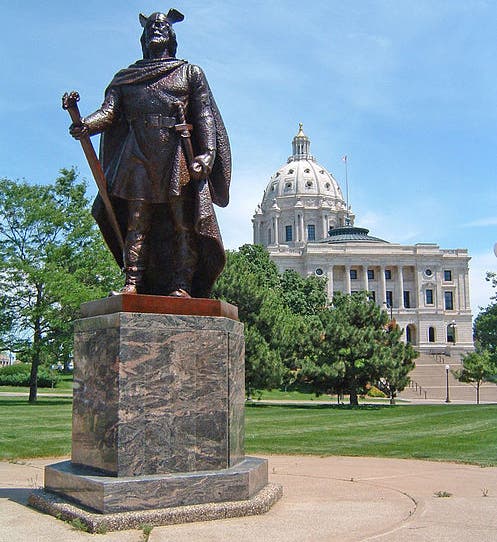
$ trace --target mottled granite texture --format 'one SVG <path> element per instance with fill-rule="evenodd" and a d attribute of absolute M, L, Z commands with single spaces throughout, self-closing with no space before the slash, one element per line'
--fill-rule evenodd
<path fill-rule="evenodd" d="M 280 485 L 269 483 L 253 497 L 247 500 L 192 505 L 162 509 L 103 514 L 93 513 L 69 502 L 61 497 L 42 490 L 34 490 L 28 498 L 28 503 L 39 510 L 52 515 L 64 521 L 71 521 L 78 519 L 91 533 L 135 529 L 142 529 L 144 525 L 157 526 L 214 520 L 263 514 L 270 510 L 272 505 L 282 497 L 283 491 Z"/>
<path fill-rule="evenodd" d="M 62 495 L 88 508 L 104 514 L 137 510 L 147 510 L 207 503 L 247 500 L 251 498 L 267 485 L 268 477 L 267 460 L 258 458 L 247 457 L 235 466 L 214 471 L 199 471 L 191 473 L 122 477 L 103 476 L 98 471 L 73 465 L 69 460 L 45 467 L 45 489 Z"/>
<path fill-rule="evenodd" d="M 119 312 L 80 319 L 75 324 L 75 354 L 72 461 L 76 464 L 99 469 L 104 473 L 120 477 L 224 469 L 235 465 L 244 458 L 243 428 L 244 422 L 244 341 L 242 324 L 229 318 Z"/>

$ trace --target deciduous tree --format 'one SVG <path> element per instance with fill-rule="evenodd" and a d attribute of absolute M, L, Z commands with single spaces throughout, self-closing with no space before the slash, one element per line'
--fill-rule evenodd
<path fill-rule="evenodd" d="M 295 274 L 287 273 L 281 276 L 275 264 L 271 261 L 265 248 L 259 245 L 244 245 L 237 251 L 227 251 L 227 266 L 213 288 L 214 296 L 238 306 L 240 320 L 245 324 L 246 356 L 246 391 L 248 395 L 259 389 L 278 387 L 291 370 L 295 372 L 300 366 L 301 361 L 310 355 L 315 337 L 320 335 L 320 321 L 315 314 L 318 310 L 311 301 L 306 299 L 306 294 L 322 306 L 326 299 L 323 282 L 309 282 Z M 323 293 L 319 295 L 319 288 Z"/>
<path fill-rule="evenodd" d="M 0 332 L 3 347 L 19 353 L 31 362 L 30 389 L 29 402 L 35 402 L 37 395 L 37 373 L 39 365 L 45 360 L 67 362 L 72 352 L 72 322 L 77 316 L 81 302 L 105 296 L 119 282 L 119 272 L 103 242 L 90 214 L 85 183 L 77 181 L 77 173 L 72 169 L 63 170 L 53 185 L 37 185 L 5 179 L 0 181 Z"/>
<path fill-rule="evenodd" d="M 462 359 L 463 368 L 454 372 L 455 377 L 462 382 L 474 384 L 476 389 L 476 403 L 480 404 L 480 387 L 483 382 L 488 381 L 496 382 L 497 378 L 497 366 L 489 350 L 479 350 L 481 351 L 472 352 L 464 356 Z"/>

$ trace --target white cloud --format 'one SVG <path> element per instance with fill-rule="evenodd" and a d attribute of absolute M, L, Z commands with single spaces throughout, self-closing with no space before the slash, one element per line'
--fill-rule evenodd
<path fill-rule="evenodd" d="M 488 218 L 483 218 L 476 220 L 463 224 L 463 227 L 481 227 L 497 225 L 497 217 L 486 217 Z"/>

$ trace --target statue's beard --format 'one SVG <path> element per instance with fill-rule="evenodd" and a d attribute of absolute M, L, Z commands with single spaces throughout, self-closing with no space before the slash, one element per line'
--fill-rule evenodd
<path fill-rule="evenodd" d="M 162 52 L 168 49 L 169 40 L 167 38 L 163 37 L 154 36 L 154 37 L 147 41 L 147 47 L 149 51 L 156 52 Z"/>

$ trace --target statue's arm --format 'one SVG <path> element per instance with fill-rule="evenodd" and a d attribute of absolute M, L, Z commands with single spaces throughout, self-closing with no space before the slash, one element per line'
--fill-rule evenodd
<path fill-rule="evenodd" d="M 119 116 L 120 97 L 118 89 L 111 87 L 106 93 L 105 99 L 100 108 L 88 116 L 83 118 L 81 124 L 72 124 L 69 129 L 71 135 L 77 139 L 84 137 L 91 136 L 103 132 L 114 123 Z"/>
<path fill-rule="evenodd" d="M 202 172 L 202 176 L 208 176 L 212 169 L 215 160 L 216 152 L 216 129 L 215 122 L 211 106 L 211 93 L 205 76 L 202 70 L 197 66 L 189 65 L 190 72 L 189 77 L 190 90 L 189 111 L 188 117 L 193 126 L 195 133 L 195 138 L 199 147 L 200 154 L 195 157 L 193 167 L 194 171 Z"/>

